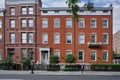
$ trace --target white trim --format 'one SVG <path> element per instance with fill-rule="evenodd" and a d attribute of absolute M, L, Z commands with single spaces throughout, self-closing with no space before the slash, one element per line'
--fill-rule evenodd
<path fill-rule="evenodd" d="M 110 26 L 108 25 L 109 21 L 108 18 L 102 18 L 102 28 L 108 28 Z M 107 26 L 105 26 L 107 27 L 103 26 L 103 20 L 107 20 Z"/>
<path fill-rule="evenodd" d="M 79 32 L 78 39 L 78 43 L 81 44 L 85 44 L 85 33 L 81 32 L 80 34 Z M 82 43 L 79 42 L 79 38 L 82 33 L 84 36 L 84 42 Z"/>
<path fill-rule="evenodd" d="M 67 43 L 67 34 L 70 34 L 71 36 L 72 37 L 72 33 L 71 32 L 67 32 L 66 35 L 66 44 L 72 44 L 72 38 L 71 39 L 71 43 Z"/>
<path fill-rule="evenodd" d="M 101 60 L 107 62 L 109 57 L 108 56 L 108 50 L 102 50 L 102 56 L 103 58 L 103 53 L 104 51 L 107 52 L 107 58 L 108 59 L 104 60 L 103 59 Z"/>
<path fill-rule="evenodd" d="M 91 35 L 94 34 L 95 34 L 95 42 L 97 42 L 97 33 L 93 32 L 94 33 L 90 33 L 90 42 L 91 40 Z"/>
<path fill-rule="evenodd" d="M 103 35 L 106 34 L 107 36 L 107 43 L 105 43 L 101 42 L 104 44 L 108 44 L 109 42 L 109 33 L 102 33 L 102 37 L 103 39 Z"/>
<path fill-rule="evenodd" d="M 96 61 L 97 59 L 97 50 L 91 50 L 90 53 L 90 60 L 92 61 Z M 95 60 L 91 60 L 91 52 L 94 51 L 95 51 Z"/>
<path fill-rule="evenodd" d="M 79 52 L 82 51 L 83 53 L 83 57 L 82 55 L 83 60 L 79 60 L 79 58 L 78 59 L 78 61 L 84 61 L 85 57 L 85 51 L 83 50 L 78 50 L 78 57 L 79 57 Z"/>
<path fill-rule="evenodd" d="M 60 50 L 56 49 L 55 51 L 54 49 L 54 52 L 57 51 L 59 52 L 59 56 L 58 54 L 60 60 Z"/>
<path fill-rule="evenodd" d="M 85 18 L 79 18 L 78 27 L 81 28 L 85 28 Z M 80 20 L 83 20 L 83 27 L 80 27 Z"/>
<path fill-rule="evenodd" d="M 90 18 L 90 28 L 97 28 L 97 19 L 95 18 Z M 91 24 L 91 20 L 95 20 L 95 27 L 92 27 Z"/>
<path fill-rule="evenodd" d="M 73 54 L 72 50 L 66 50 L 66 58 L 67 56 L 67 51 L 71 52 Z"/>
<path fill-rule="evenodd" d="M 54 39 L 53 37 L 54 40 L 54 44 L 60 44 L 60 33 L 59 32 L 55 32 L 54 35 Z M 56 43 L 55 40 L 55 35 L 59 35 L 59 43 Z"/>

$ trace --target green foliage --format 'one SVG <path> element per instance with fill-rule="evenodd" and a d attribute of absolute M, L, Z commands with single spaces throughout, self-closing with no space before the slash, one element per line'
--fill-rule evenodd
<path fill-rule="evenodd" d="M 75 56 L 73 54 L 69 54 L 69 56 L 68 54 L 65 60 L 65 62 L 70 63 L 74 63 L 76 60 Z"/>
<path fill-rule="evenodd" d="M 29 69 L 30 62 L 30 58 L 22 58 L 21 63 L 23 64 L 23 68 L 26 70 Z"/>
<path fill-rule="evenodd" d="M 3 60 L 2 59 L 1 64 L 4 65 L 8 66 L 12 64 L 13 64 L 13 60 L 11 58 L 7 58 Z"/>
<path fill-rule="evenodd" d="M 59 57 L 56 55 L 50 57 L 50 62 L 49 60 L 50 64 L 58 64 L 59 62 Z"/>
<path fill-rule="evenodd" d="M 47 70 L 50 71 L 59 71 L 60 69 L 60 65 L 49 65 Z"/>
<path fill-rule="evenodd" d="M 64 68 L 63 71 L 80 71 L 80 69 L 78 68 L 68 67 L 70 68 Z"/>

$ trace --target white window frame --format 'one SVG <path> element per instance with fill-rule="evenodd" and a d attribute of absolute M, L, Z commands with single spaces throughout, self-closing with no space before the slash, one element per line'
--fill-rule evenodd
<path fill-rule="evenodd" d="M 33 6 L 29 6 L 28 9 L 28 14 L 33 14 Z"/>
<path fill-rule="evenodd" d="M 22 38 L 22 43 L 27 43 L 27 33 L 24 32 L 20 34 L 22 34 L 21 38 L 22 36 L 21 40 Z"/>
<path fill-rule="evenodd" d="M 85 28 L 85 19 L 84 18 L 80 18 L 79 21 L 79 28 Z M 82 23 L 82 27 L 81 25 Z"/>
<path fill-rule="evenodd" d="M 48 44 L 48 34 L 46 33 L 42 33 L 42 44 Z M 45 38 L 46 38 L 46 39 L 45 40 Z"/>
<path fill-rule="evenodd" d="M 102 21 L 102 27 L 104 28 L 108 28 L 108 22 L 108 18 L 103 18 Z M 107 20 L 107 23 L 104 23 L 104 20 Z M 103 26 L 106 25 L 107 25 L 107 26 Z"/>
<path fill-rule="evenodd" d="M 90 21 L 90 28 L 97 28 L 97 22 L 96 18 L 91 18 Z M 92 23 L 92 20 L 95 20 L 95 23 Z M 95 26 L 92 26 L 93 25 Z"/>
<path fill-rule="evenodd" d="M 54 33 L 54 44 L 60 44 L 60 33 Z M 57 35 L 57 39 L 56 37 Z"/>
<path fill-rule="evenodd" d="M 108 44 L 109 42 L 108 43 L 109 38 L 109 34 L 107 33 L 103 33 L 102 36 L 102 43 L 104 44 Z M 103 42 L 103 35 L 107 35 L 107 42 Z"/>
<path fill-rule="evenodd" d="M 84 50 L 80 50 L 78 52 L 78 61 L 84 61 L 85 55 L 85 51 Z M 82 53 L 82 60 L 79 59 L 79 52 L 81 51 Z"/>
<path fill-rule="evenodd" d="M 32 36 L 34 36 L 33 33 L 34 32 L 28 32 L 28 43 L 33 43 L 33 41 L 34 37 Z"/>
<path fill-rule="evenodd" d="M 66 28 L 72 28 L 72 18 L 66 18 Z"/>
<path fill-rule="evenodd" d="M 54 18 L 54 28 L 60 28 L 60 19 L 58 18 Z M 56 24 L 57 24 L 57 25 L 56 26 Z"/>
<path fill-rule="evenodd" d="M 10 43 L 15 43 L 15 33 L 10 33 Z"/>
<path fill-rule="evenodd" d="M 42 18 L 42 28 L 48 28 L 48 19 L 44 18 L 43 20 Z"/>
<path fill-rule="evenodd" d="M 0 19 L 0 28 L 2 28 L 2 19 Z"/>
<path fill-rule="evenodd" d="M 91 61 L 96 61 L 97 57 L 97 51 L 95 50 L 91 50 L 90 53 L 90 57 Z M 91 57 L 92 51 L 96 52 L 95 53 L 95 60 L 92 60 Z"/>
<path fill-rule="evenodd" d="M 27 20 L 25 19 L 21 19 L 21 24 L 22 28 L 28 27 L 27 26 Z"/>
<path fill-rule="evenodd" d="M 15 7 L 10 7 L 10 15 L 15 15 Z"/>
<path fill-rule="evenodd" d="M 10 19 L 10 28 L 15 28 L 15 19 Z"/>
<path fill-rule="evenodd" d="M 72 33 L 68 32 L 67 34 L 66 32 L 66 44 L 71 44 L 72 44 L 72 38 Z M 68 42 L 68 34 L 70 36 L 70 40 L 71 42 L 69 43 Z"/>
<path fill-rule="evenodd" d="M 33 19 L 28 19 L 28 27 L 33 27 Z"/>
<path fill-rule="evenodd" d="M 55 56 L 56 54 L 60 59 L 60 50 L 54 50 L 54 54 Z M 55 52 L 59 52 L 57 54 Z"/>
<path fill-rule="evenodd" d="M 27 14 L 27 8 L 24 6 L 22 6 L 21 9 L 22 14 Z"/>
<path fill-rule="evenodd" d="M 78 38 L 79 40 L 78 39 L 79 43 L 80 44 L 85 44 L 85 34 L 84 33 L 80 33 Z M 83 35 L 82 37 L 80 36 Z M 81 41 L 82 41 L 82 42 L 81 43 Z"/>
<path fill-rule="evenodd" d="M 102 61 L 103 61 L 107 62 L 108 60 L 108 50 L 102 50 Z M 106 60 L 103 60 L 103 52 L 107 52 L 107 55 Z"/>
<path fill-rule="evenodd" d="M 67 55 L 72 54 L 72 50 L 66 50 L 66 58 L 67 56 Z M 69 52 L 71 53 L 68 53 Z"/>
<path fill-rule="evenodd" d="M 0 49 L 0 60 L 2 60 L 2 49 Z"/>
<path fill-rule="evenodd" d="M 90 33 L 90 42 L 94 43 L 97 42 L 97 34 L 95 33 Z M 95 41 L 92 41 L 92 35 L 95 35 Z"/>

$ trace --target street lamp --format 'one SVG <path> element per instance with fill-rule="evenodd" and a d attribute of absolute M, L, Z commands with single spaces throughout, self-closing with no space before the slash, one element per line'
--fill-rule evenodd
<path fill-rule="evenodd" d="M 33 53 L 32 49 L 30 49 L 30 53 L 29 51 L 30 55 L 31 67 L 31 74 L 35 73 L 33 72 L 35 64 L 34 66 L 33 54 Z"/>

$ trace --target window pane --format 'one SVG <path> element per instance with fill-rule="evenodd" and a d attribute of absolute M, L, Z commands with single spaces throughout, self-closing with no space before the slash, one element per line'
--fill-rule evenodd
<path fill-rule="evenodd" d="M 71 19 L 66 19 L 66 28 L 72 28 L 72 19 L 70 18 Z"/>
<path fill-rule="evenodd" d="M 26 43 L 27 42 L 26 37 L 26 33 L 22 33 L 22 43 Z"/>
<path fill-rule="evenodd" d="M 60 26 L 60 20 L 58 19 L 54 19 L 54 26 L 55 28 L 59 28 Z"/>
<path fill-rule="evenodd" d="M 48 42 L 48 34 L 42 34 L 42 42 L 43 44 L 47 44 Z"/>
<path fill-rule="evenodd" d="M 11 19 L 13 20 L 10 20 L 10 26 L 11 28 L 15 28 L 15 20 Z"/>
<path fill-rule="evenodd" d="M 56 56 L 60 57 L 60 51 L 54 51 L 54 55 L 58 55 Z"/>
<path fill-rule="evenodd" d="M 66 35 L 66 39 L 67 43 L 72 43 L 72 35 L 73 34 L 69 33 L 67 34 Z"/>
<path fill-rule="evenodd" d="M 94 61 L 96 60 L 96 51 L 91 51 L 91 60 Z"/>
<path fill-rule="evenodd" d="M 102 19 L 102 27 L 104 28 L 108 28 L 108 19 Z"/>
<path fill-rule="evenodd" d="M 28 41 L 29 43 L 33 43 L 33 33 L 28 33 Z"/>
<path fill-rule="evenodd" d="M 22 51 L 22 58 L 26 58 L 27 54 L 26 56 L 26 49 L 23 48 Z"/>
<path fill-rule="evenodd" d="M 10 33 L 10 41 L 11 43 L 15 43 L 15 34 L 14 33 Z"/>
<path fill-rule="evenodd" d="M 90 25 L 91 23 L 91 28 L 96 28 L 96 19 L 91 19 Z"/>
<path fill-rule="evenodd" d="M 2 60 L 2 50 L 0 50 L 0 60 Z"/>
<path fill-rule="evenodd" d="M 79 28 L 84 28 L 85 26 L 85 22 L 83 18 L 80 18 L 79 21 Z"/>
<path fill-rule="evenodd" d="M 79 51 L 78 56 L 79 54 L 79 58 L 77 59 L 81 60 L 84 60 L 84 51 Z"/>
<path fill-rule="evenodd" d="M 72 51 L 66 51 L 66 56 L 73 53 L 72 52 Z"/>
<path fill-rule="evenodd" d="M 108 59 L 108 51 L 103 51 L 102 55 L 102 59 L 103 61 L 107 61 Z"/>
<path fill-rule="evenodd" d="M 0 34 L 0 43 L 2 43 L 2 34 Z"/>
<path fill-rule="evenodd" d="M 102 37 L 102 42 L 107 44 L 108 42 L 108 34 L 103 34 Z"/>
<path fill-rule="evenodd" d="M 79 43 L 82 44 L 86 41 L 84 40 L 85 38 L 84 34 L 79 34 Z"/>
<path fill-rule="evenodd" d="M 12 7 L 10 9 L 10 15 L 15 15 L 15 9 L 16 8 Z"/>
<path fill-rule="evenodd" d="M 29 7 L 29 14 L 33 14 L 33 7 Z"/>
<path fill-rule="evenodd" d="M 22 7 L 22 14 L 27 14 L 26 9 L 26 7 Z"/>
<path fill-rule="evenodd" d="M 59 44 L 60 42 L 60 34 L 54 34 L 54 43 Z"/>
<path fill-rule="evenodd" d="M 27 23 L 26 19 L 22 19 L 22 27 L 26 27 L 26 23 Z"/>
<path fill-rule="evenodd" d="M 43 19 L 42 22 L 42 28 L 48 28 L 48 20 L 47 19 Z"/>
<path fill-rule="evenodd" d="M 28 25 L 29 27 L 33 27 L 33 19 L 29 19 L 28 21 Z"/>
<path fill-rule="evenodd" d="M 2 28 L 2 20 L 0 20 L 0 28 Z"/>
<path fill-rule="evenodd" d="M 94 42 L 92 43 L 96 42 L 96 34 L 91 34 L 91 42 Z"/>

